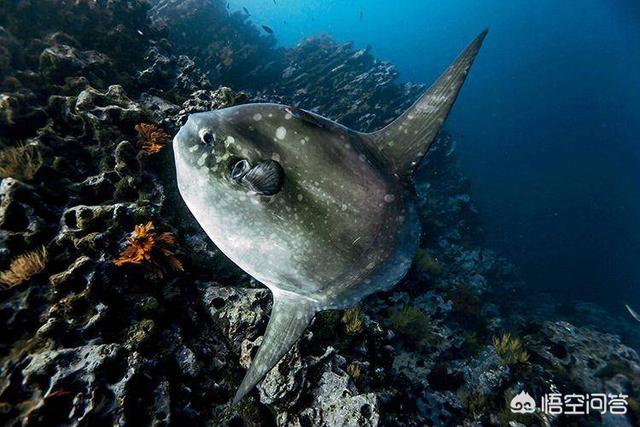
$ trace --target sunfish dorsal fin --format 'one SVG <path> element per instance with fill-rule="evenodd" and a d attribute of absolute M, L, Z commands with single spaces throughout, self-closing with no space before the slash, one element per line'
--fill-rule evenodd
<path fill-rule="evenodd" d="M 476 37 L 438 79 L 413 105 L 394 121 L 383 129 L 367 135 L 372 139 L 372 146 L 383 155 L 391 164 L 396 173 L 407 176 L 412 174 L 415 168 L 429 148 L 443 124 L 464 82 L 474 60 L 488 31 L 484 31 Z"/>
<path fill-rule="evenodd" d="M 257 353 L 244 377 L 240 386 L 234 398 L 233 403 L 239 402 L 278 362 L 293 345 L 302 334 L 313 318 L 318 308 L 311 300 L 288 293 L 273 293 L 273 305 L 271 315 L 263 340 Z"/>

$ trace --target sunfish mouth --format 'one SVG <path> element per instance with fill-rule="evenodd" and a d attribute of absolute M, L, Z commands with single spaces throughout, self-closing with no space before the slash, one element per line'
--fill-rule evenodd
<path fill-rule="evenodd" d="M 262 195 L 268 196 L 277 194 L 281 190 L 284 183 L 284 170 L 278 162 L 270 159 L 261 161 L 254 166 L 244 159 L 233 162 L 229 172 L 231 180 L 238 184 L 249 191 Z"/>

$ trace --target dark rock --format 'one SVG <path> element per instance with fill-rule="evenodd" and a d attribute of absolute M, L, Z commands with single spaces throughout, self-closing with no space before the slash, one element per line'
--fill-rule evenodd
<path fill-rule="evenodd" d="M 269 292 L 265 289 L 247 289 L 227 287 L 223 287 L 210 283 L 200 283 L 199 287 L 203 302 L 212 317 L 218 322 L 234 350 L 239 353 L 244 340 L 254 340 L 259 336 L 263 334 L 270 308 L 269 299 Z"/>
<path fill-rule="evenodd" d="M 222 87 L 214 91 L 199 90 L 191 94 L 189 98 L 182 104 L 182 108 L 174 119 L 176 127 L 182 126 L 186 121 L 189 114 L 200 112 L 204 112 L 232 106 L 247 103 L 249 99 L 247 94 L 241 92 L 237 93 L 226 87 Z"/>
<path fill-rule="evenodd" d="M 10 251 L 14 253 L 19 253 L 33 246 L 44 234 L 48 225 L 47 221 L 49 218 L 48 207 L 32 186 L 11 178 L 4 178 L 0 184 L 0 256 L 8 257 Z"/>
<path fill-rule="evenodd" d="M 64 83 L 66 77 L 82 75 L 88 83 L 102 87 L 105 80 L 110 78 L 115 72 L 109 58 L 105 55 L 95 51 L 81 51 L 73 47 L 62 44 L 57 44 L 53 46 L 45 49 L 40 56 L 40 70 L 43 75 L 53 83 L 58 84 Z"/>

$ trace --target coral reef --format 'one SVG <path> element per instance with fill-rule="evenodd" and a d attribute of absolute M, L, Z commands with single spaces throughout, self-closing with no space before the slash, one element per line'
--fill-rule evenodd
<path fill-rule="evenodd" d="M 272 303 L 268 292 L 223 256 L 196 224 L 177 193 L 168 140 L 191 113 L 262 101 L 297 104 L 365 132 L 385 125 L 416 99 L 423 86 L 397 82 L 398 70 L 361 49 L 321 36 L 308 38 L 292 49 L 276 48 L 274 35 L 265 35 L 243 12 L 231 12 L 218 0 L 76 1 L 45 0 L 37 2 L 0 2 L 0 270 L 0 324 L 0 424 L 5 425 L 509 425 L 632 425 L 637 422 L 640 387 L 640 359 L 630 345 L 640 346 L 640 330 L 587 303 L 564 308 L 524 286 L 512 264 L 484 246 L 482 226 L 457 156 L 455 140 L 443 132 L 420 168 L 416 181 L 424 234 L 414 268 L 394 289 L 369 296 L 356 309 L 320 313 L 304 336 L 246 399 L 234 406 L 230 401 L 262 339 Z M 538 397 L 550 391 L 629 394 L 629 414 L 543 419 L 509 412 L 508 401 L 524 390 Z M 598 325 L 605 324 L 621 336 L 599 332 Z M 500 337 L 507 330 L 520 339 Z"/>

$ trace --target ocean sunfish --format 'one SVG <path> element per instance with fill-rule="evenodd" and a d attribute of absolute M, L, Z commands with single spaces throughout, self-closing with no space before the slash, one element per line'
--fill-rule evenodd
<path fill-rule="evenodd" d="M 392 123 L 377 132 L 360 133 L 311 112 L 278 104 L 247 104 L 191 115 L 173 140 L 178 188 L 187 206 L 209 237 L 224 254 L 241 268 L 270 289 L 273 295 L 272 313 L 261 345 L 234 398 L 236 403 L 256 385 L 295 343 L 318 311 L 351 307 L 373 292 L 390 289 L 407 273 L 418 247 L 421 230 L 412 174 L 434 140 L 454 102 L 486 35 L 486 29 L 471 43 L 417 102 Z"/>

